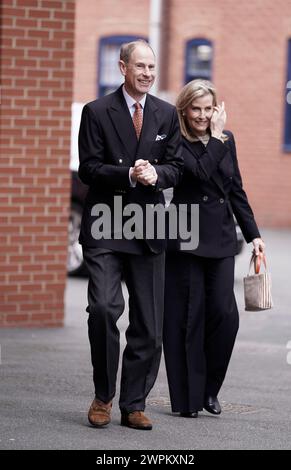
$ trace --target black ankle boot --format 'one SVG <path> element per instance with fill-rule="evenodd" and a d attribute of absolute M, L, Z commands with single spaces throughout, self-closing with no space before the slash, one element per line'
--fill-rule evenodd
<path fill-rule="evenodd" d="M 221 412 L 221 407 L 219 402 L 216 396 L 206 396 L 205 398 L 204 405 L 204 409 L 208 411 L 208 412 L 212 414 L 219 415 Z"/>

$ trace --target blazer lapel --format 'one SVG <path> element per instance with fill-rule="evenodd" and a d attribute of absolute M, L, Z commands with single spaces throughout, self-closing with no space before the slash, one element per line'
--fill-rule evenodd
<path fill-rule="evenodd" d="M 122 86 L 113 94 L 113 98 L 110 106 L 108 110 L 110 116 L 117 133 L 118 134 L 131 161 L 134 161 L 136 153 L 138 143 L 136 135 L 131 116 L 122 92 Z"/>
<path fill-rule="evenodd" d="M 216 171 L 212 173 L 212 178 L 217 185 L 224 194 L 225 194 L 225 192 L 222 178 L 221 174 L 217 171 Z"/>
<path fill-rule="evenodd" d="M 185 142 L 187 147 L 192 154 L 199 160 L 201 156 L 205 149 L 204 145 L 201 141 L 197 142 L 195 146 L 194 145 L 190 146 L 187 142 L 185 138 L 184 141 Z M 223 193 L 225 193 L 224 188 L 222 177 L 219 171 L 216 171 L 212 173 L 211 178 L 216 184 Z"/>
<path fill-rule="evenodd" d="M 227 153 L 219 165 L 219 171 L 223 176 L 228 177 L 233 176 L 234 172 L 234 168 L 232 155 L 230 150 L 229 148 Z"/>

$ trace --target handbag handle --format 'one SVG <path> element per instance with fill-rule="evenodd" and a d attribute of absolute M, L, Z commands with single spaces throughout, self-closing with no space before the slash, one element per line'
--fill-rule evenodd
<path fill-rule="evenodd" d="M 257 256 L 253 251 L 252 256 L 250 262 L 249 272 L 250 272 L 252 263 L 254 263 L 254 270 L 255 274 L 259 274 L 260 272 L 262 261 L 263 261 L 264 266 L 266 271 L 267 271 L 267 267 L 266 258 L 265 254 L 261 252 Z"/>

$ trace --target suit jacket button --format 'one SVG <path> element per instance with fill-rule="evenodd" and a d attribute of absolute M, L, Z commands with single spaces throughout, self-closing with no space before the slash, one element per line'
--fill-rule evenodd
<path fill-rule="evenodd" d="M 120 158 L 119 161 L 120 164 L 124 161 Z"/>
<path fill-rule="evenodd" d="M 158 163 L 158 159 L 156 157 L 154 160 L 154 163 Z"/>
<path fill-rule="evenodd" d="M 203 196 L 203 200 L 205 203 L 208 199 L 208 196 L 204 195 L 206 196 Z"/>
<path fill-rule="evenodd" d="M 218 201 L 222 204 L 224 203 L 224 199 L 222 198 Z"/>

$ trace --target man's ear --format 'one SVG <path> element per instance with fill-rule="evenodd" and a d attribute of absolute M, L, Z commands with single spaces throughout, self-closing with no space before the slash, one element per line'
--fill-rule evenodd
<path fill-rule="evenodd" d="M 122 75 L 125 76 L 126 74 L 126 65 L 124 61 L 123 60 L 119 60 L 119 67 Z"/>

